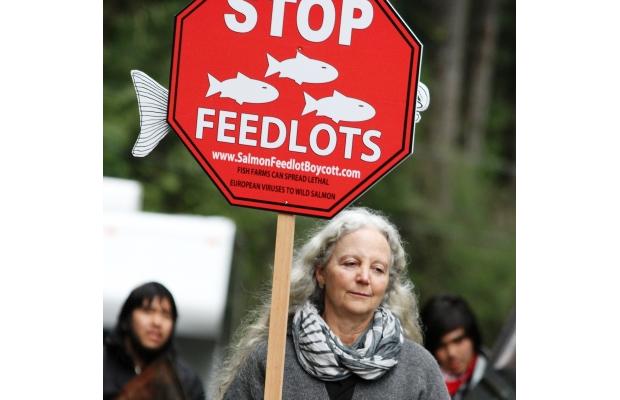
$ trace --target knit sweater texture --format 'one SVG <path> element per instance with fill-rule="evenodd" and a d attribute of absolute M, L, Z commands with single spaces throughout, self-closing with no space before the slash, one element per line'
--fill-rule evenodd
<path fill-rule="evenodd" d="M 436 361 L 428 351 L 421 346 L 405 338 L 399 357 L 399 363 L 379 379 L 371 381 L 361 380 L 356 384 L 352 400 L 388 399 L 392 400 L 450 400 L 444 381 Z M 282 395 L 282 400 L 330 400 L 324 382 L 311 376 L 303 370 L 297 359 L 291 335 L 287 336 Z M 239 369 L 224 397 L 225 400 L 263 400 L 267 349 L 267 342 L 262 342 L 249 355 Z"/>

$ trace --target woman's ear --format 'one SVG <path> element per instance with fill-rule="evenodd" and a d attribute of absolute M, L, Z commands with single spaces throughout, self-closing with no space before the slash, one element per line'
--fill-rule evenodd
<path fill-rule="evenodd" d="M 323 289 L 325 285 L 324 268 L 319 266 L 315 266 L 315 277 L 320 288 Z"/>

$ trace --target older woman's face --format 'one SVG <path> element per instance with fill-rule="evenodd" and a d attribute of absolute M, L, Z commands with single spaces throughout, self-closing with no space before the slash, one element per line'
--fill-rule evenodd
<path fill-rule="evenodd" d="M 374 228 L 362 228 L 344 236 L 336 243 L 332 254 L 325 267 L 316 269 L 316 280 L 325 287 L 325 313 L 331 317 L 350 318 L 370 318 L 382 301 L 389 281 L 389 266 L 391 254 L 389 245 L 384 235 Z"/>

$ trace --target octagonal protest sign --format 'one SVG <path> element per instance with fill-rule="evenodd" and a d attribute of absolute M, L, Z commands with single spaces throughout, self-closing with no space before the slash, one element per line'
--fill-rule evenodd
<path fill-rule="evenodd" d="M 329 0 L 195 0 L 176 16 L 167 114 L 167 122 L 231 204 L 294 214 L 331 217 L 354 200 L 413 152 L 414 129 L 420 113 L 428 104 L 428 92 L 419 81 L 422 45 L 386 0 L 346 0 L 334 2 Z M 149 114 L 141 103 L 141 128 Z M 139 78 L 132 73 L 139 97 Z M 168 93 L 160 87 L 162 97 Z"/>

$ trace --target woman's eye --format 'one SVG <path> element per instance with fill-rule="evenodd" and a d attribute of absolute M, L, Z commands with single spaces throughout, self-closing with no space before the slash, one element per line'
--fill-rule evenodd
<path fill-rule="evenodd" d="M 383 273 L 384 273 L 384 271 L 383 267 L 373 267 L 373 268 L 376 272 Z"/>

